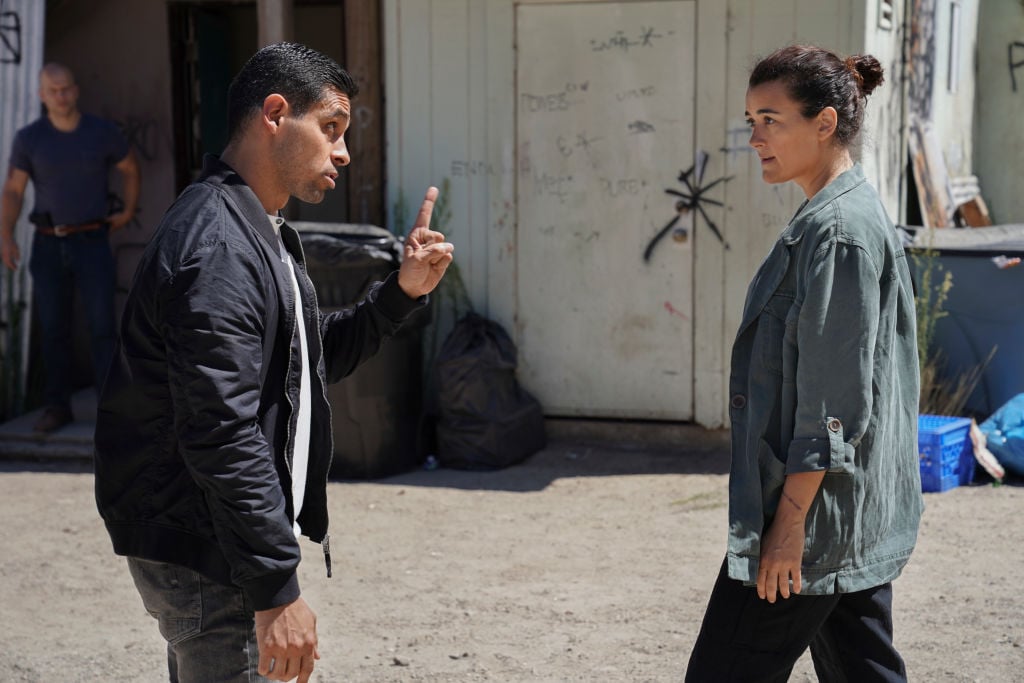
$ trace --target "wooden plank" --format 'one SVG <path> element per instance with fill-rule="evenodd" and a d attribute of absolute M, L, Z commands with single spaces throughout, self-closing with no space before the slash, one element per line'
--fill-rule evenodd
<path fill-rule="evenodd" d="M 911 161 L 923 222 L 928 228 L 947 227 L 952 225 L 953 206 L 951 202 L 948 177 L 940 146 L 934 131 L 928 124 L 915 120 L 911 125 L 911 132 L 909 140 Z"/>
<path fill-rule="evenodd" d="M 383 150 L 383 116 L 381 18 L 380 0 L 348 0 L 343 6 L 344 15 L 346 67 L 361 91 L 353 103 L 352 119 L 346 139 L 352 159 L 348 175 L 348 218 L 350 222 L 384 225 L 383 194 L 384 157 Z"/>

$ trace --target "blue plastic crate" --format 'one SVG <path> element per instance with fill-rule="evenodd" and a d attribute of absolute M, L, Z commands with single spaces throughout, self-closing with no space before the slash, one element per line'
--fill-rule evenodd
<path fill-rule="evenodd" d="M 970 419 L 966 418 L 929 415 L 919 415 L 918 422 L 919 433 L 918 435 L 920 470 L 923 492 L 942 492 L 973 481 L 975 462 L 972 445 L 969 437 Z"/>

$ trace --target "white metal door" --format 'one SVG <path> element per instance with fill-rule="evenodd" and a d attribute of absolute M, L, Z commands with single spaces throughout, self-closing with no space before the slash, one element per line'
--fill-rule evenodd
<path fill-rule="evenodd" d="M 687 199 L 665 191 L 689 192 L 679 176 L 694 165 L 695 1 L 689 0 L 518 5 L 516 10 L 517 182 L 517 299 L 516 322 L 521 381 L 540 398 L 548 415 L 689 420 L 693 414 L 692 216 L 676 207 Z M 679 219 L 659 240 L 654 239 L 673 219 Z"/>

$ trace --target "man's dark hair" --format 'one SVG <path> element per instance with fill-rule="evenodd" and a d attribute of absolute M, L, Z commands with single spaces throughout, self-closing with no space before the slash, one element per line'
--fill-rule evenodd
<path fill-rule="evenodd" d="M 304 45 L 284 42 L 270 45 L 261 49 L 250 58 L 233 80 L 228 90 L 228 137 L 231 142 L 239 132 L 246 119 L 261 108 L 266 97 L 276 92 L 284 97 L 295 115 L 301 116 L 324 97 L 325 88 L 333 88 L 351 98 L 358 94 L 358 88 L 351 76 L 331 58 Z"/>

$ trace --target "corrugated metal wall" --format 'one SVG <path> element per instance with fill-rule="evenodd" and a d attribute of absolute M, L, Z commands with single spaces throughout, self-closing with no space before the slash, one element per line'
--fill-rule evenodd
<path fill-rule="evenodd" d="M 38 92 L 38 75 L 42 66 L 44 42 L 45 3 L 40 0 L 0 0 L 0 152 L 3 156 L 4 178 L 7 173 L 11 143 L 17 130 L 39 116 L 41 108 Z M 3 324 L 3 333 L 0 340 L 3 349 L 5 362 L 10 363 L 13 356 L 27 359 L 28 321 L 27 304 L 30 300 L 30 281 L 26 273 L 31 239 L 31 227 L 26 218 L 34 201 L 31 183 L 25 194 L 22 215 L 17 224 L 15 234 L 20 247 L 22 267 L 13 275 L 0 265 L 3 275 L 0 286 L 0 320 Z M 16 329 L 10 327 L 9 313 L 11 301 L 17 304 L 25 303 L 21 326 Z M 27 364 L 23 362 L 17 374 L 23 388 Z M 6 372 L 14 372 L 13 368 L 7 367 Z"/>

